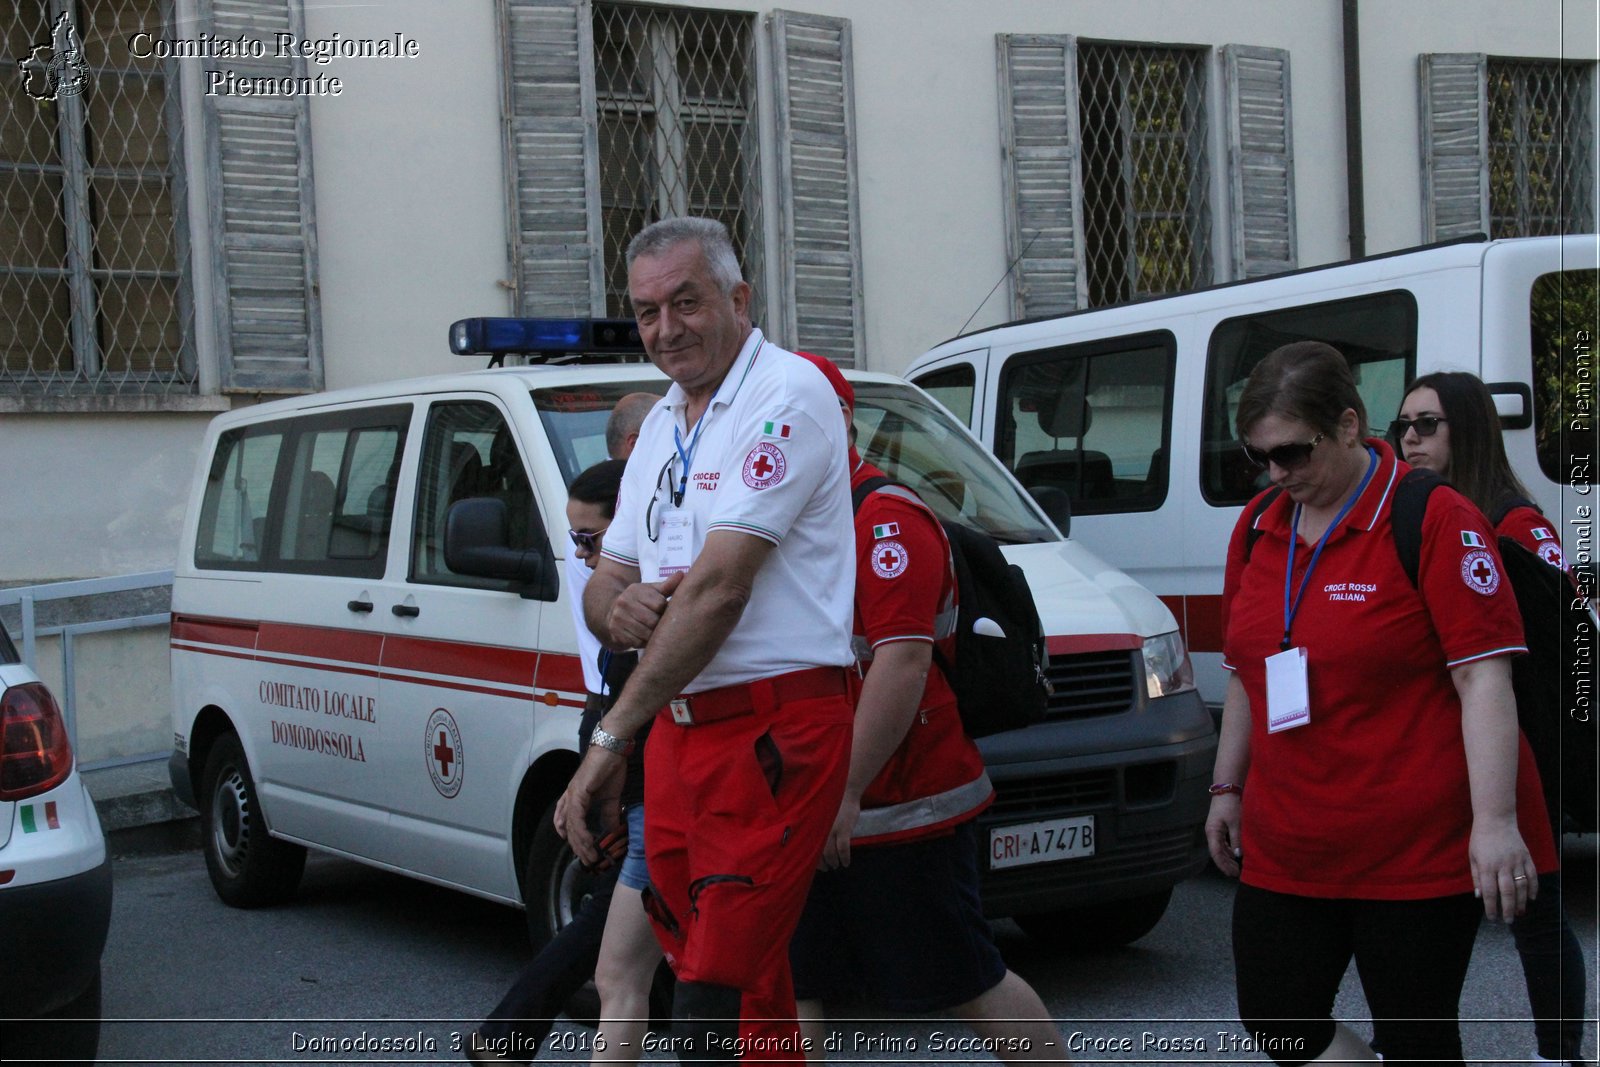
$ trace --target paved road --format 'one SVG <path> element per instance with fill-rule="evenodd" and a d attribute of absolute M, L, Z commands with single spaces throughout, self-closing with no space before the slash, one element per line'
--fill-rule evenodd
<path fill-rule="evenodd" d="M 228 909 L 213 895 L 191 833 L 162 841 L 145 831 L 116 837 L 116 904 L 105 962 L 105 1015 L 101 1063 L 229 1063 L 460 1062 L 452 1040 L 494 1004 L 523 958 L 525 942 L 520 912 L 329 857 L 312 856 L 298 900 L 282 908 L 252 912 Z M 1229 882 L 1210 873 L 1181 886 L 1167 915 L 1152 934 L 1128 949 L 1075 956 L 1049 951 L 1029 942 L 1012 923 L 998 924 L 1008 963 L 1038 988 L 1068 1041 L 1094 1049 L 1073 1054 L 1078 1061 L 1262 1063 L 1266 1058 L 1237 1047 L 1228 938 Z M 1532 1038 L 1515 953 L 1507 930 L 1486 925 L 1481 931 L 1462 1010 L 1469 1057 L 1500 1062 L 1532 1059 Z M 843 1009 L 870 1017 L 835 1024 L 843 1047 L 834 1061 L 914 1063 L 986 1058 L 958 1047 L 971 1032 L 937 1019 L 887 1020 L 858 1005 Z M 1591 1007 L 1595 984 L 1597 850 L 1593 840 L 1568 839 L 1570 911 L 1588 955 Z M 564 1025 L 540 1057 L 551 1062 L 586 1062 L 593 1031 Z M 1362 1019 L 1366 1007 L 1348 975 L 1339 1010 L 1345 1018 Z"/>

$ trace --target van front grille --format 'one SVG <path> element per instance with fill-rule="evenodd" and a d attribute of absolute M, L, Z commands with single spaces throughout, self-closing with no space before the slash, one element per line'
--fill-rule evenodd
<path fill-rule="evenodd" d="M 1128 710 L 1135 700 L 1137 653 L 1131 649 L 1051 656 L 1048 675 L 1053 691 L 1046 712 L 1047 719 L 1078 719 L 1119 713 Z"/>

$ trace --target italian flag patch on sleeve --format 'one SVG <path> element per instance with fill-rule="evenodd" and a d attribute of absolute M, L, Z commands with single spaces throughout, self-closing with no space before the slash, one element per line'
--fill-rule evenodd
<path fill-rule="evenodd" d="M 791 425 L 766 420 L 762 425 L 762 432 L 764 436 L 782 439 L 788 439 L 791 435 Z"/>
<path fill-rule="evenodd" d="M 876 539 L 882 539 L 896 536 L 900 533 L 898 523 L 892 522 L 887 524 L 875 525 L 872 530 L 872 536 Z"/>
<path fill-rule="evenodd" d="M 1485 547 L 1485 542 L 1481 535 L 1474 531 L 1466 530 L 1462 530 L 1461 535 L 1462 543 L 1464 547 L 1475 548 L 1481 548 Z"/>

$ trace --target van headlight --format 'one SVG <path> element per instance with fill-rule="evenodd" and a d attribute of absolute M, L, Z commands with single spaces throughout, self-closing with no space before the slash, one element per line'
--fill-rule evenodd
<path fill-rule="evenodd" d="M 1142 651 L 1148 697 L 1152 699 L 1171 695 L 1195 688 L 1193 669 L 1182 638 L 1177 630 L 1143 640 Z"/>

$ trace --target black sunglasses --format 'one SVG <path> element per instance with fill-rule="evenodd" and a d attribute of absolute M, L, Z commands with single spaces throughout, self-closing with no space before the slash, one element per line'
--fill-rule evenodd
<path fill-rule="evenodd" d="M 608 527 L 592 532 L 582 532 L 569 529 L 568 534 L 574 545 L 583 550 L 592 554 L 599 550 L 601 538 Z"/>
<path fill-rule="evenodd" d="M 1392 438 L 1397 441 L 1403 438 L 1409 430 L 1414 429 L 1419 438 L 1430 437 L 1436 434 L 1439 424 L 1449 421 L 1445 418 L 1437 416 L 1421 416 L 1414 419 L 1397 418 L 1390 423 L 1389 432 Z"/>
<path fill-rule="evenodd" d="M 1269 464 L 1276 464 L 1280 469 L 1288 471 L 1299 468 L 1308 462 L 1315 447 L 1327 437 L 1326 433 L 1318 433 L 1310 442 L 1283 444 L 1265 451 L 1259 450 L 1245 442 L 1240 442 L 1248 461 L 1258 468 L 1266 469 Z"/>

